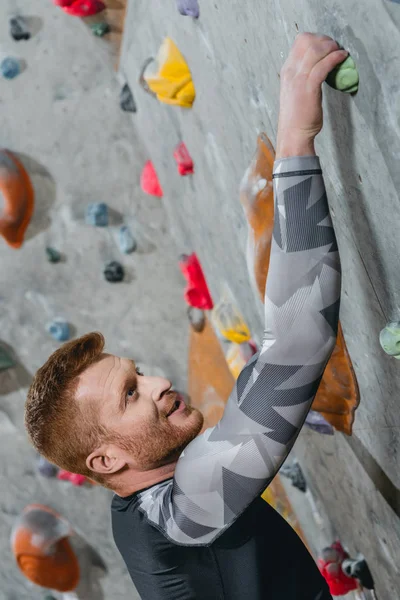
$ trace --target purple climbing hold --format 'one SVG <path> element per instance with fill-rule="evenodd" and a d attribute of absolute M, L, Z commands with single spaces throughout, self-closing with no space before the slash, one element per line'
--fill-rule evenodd
<path fill-rule="evenodd" d="M 186 16 L 190 16 L 194 18 L 198 18 L 200 13 L 199 8 L 198 0 L 177 0 L 177 4 L 178 10 L 180 14 Z"/>
<path fill-rule="evenodd" d="M 305 423 L 309 428 L 321 434 L 334 435 L 334 430 L 332 426 L 325 420 L 323 416 L 314 410 L 310 410 L 307 416 Z"/>
<path fill-rule="evenodd" d="M 58 470 L 59 470 L 57 466 L 48 461 L 43 456 L 39 456 L 37 463 L 37 468 L 39 473 L 43 476 L 47 478 L 53 478 L 57 476 Z"/>

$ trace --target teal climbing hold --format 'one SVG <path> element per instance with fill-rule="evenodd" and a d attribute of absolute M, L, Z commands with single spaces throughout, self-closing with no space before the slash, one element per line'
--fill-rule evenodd
<path fill-rule="evenodd" d="M 382 347 L 386 354 L 400 360 L 400 321 L 398 322 L 390 322 L 381 330 L 379 340 Z"/>
<path fill-rule="evenodd" d="M 355 63 L 351 56 L 348 56 L 343 62 L 330 72 L 325 82 L 331 87 L 337 90 L 348 93 L 354 93 L 358 91 L 359 75 Z"/>
<path fill-rule="evenodd" d="M 101 23 L 96 23 L 91 26 L 91 29 L 94 35 L 98 37 L 102 37 L 111 31 L 111 29 L 110 25 L 106 22 L 99 22 Z"/>
<path fill-rule="evenodd" d="M 53 263 L 57 263 L 60 262 L 62 257 L 60 252 L 57 250 L 51 247 L 46 247 L 46 251 L 47 257 L 49 262 Z"/>
<path fill-rule="evenodd" d="M 1 346 L 0 347 L 0 371 L 3 370 L 13 367 L 17 364 L 11 354 L 7 351 L 7 349 Z"/>

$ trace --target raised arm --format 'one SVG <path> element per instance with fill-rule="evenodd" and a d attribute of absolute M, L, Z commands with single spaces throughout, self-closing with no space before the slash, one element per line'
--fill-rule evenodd
<path fill-rule="evenodd" d="M 165 482 L 157 487 L 139 494 L 140 506 L 150 520 L 176 543 L 186 545 L 206 545 L 213 542 L 269 484 L 292 448 L 316 393 L 322 375 L 335 343 L 338 319 L 340 292 L 340 262 L 319 162 L 314 153 L 313 141 L 322 126 L 321 85 L 329 71 L 345 57 L 330 38 L 307 34 L 298 37 L 282 72 L 281 103 L 276 163 L 274 169 L 275 211 L 274 229 L 265 301 L 265 331 L 261 349 L 244 368 L 229 399 L 222 420 L 190 443 L 178 461 L 173 482 Z"/>

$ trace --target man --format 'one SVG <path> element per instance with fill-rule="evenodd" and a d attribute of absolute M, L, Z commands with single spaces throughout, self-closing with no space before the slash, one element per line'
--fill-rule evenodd
<path fill-rule="evenodd" d="M 169 380 L 138 373 L 133 361 L 103 353 L 104 340 L 100 334 L 90 334 L 65 345 L 53 354 L 37 374 L 29 392 L 26 408 L 26 425 L 32 441 L 39 452 L 64 469 L 86 475 L 113 490 L 112 517 L 114 538 L 143 600 L 263 600 L 327 600 L 330 596 L 326 585 L 309 553 L 287 523 L 259 497 L 290 452 L 310 407 L 335 342 L 340 298 L 340 263 L 319 162 L 315 154 L 314 139 L 322 127 L 321 85 L 330 71 L 348 56 L 329 37 L 306 34 L 298 36 L 281 73 L 281 100 L 275 169 L 275 224 L 265 301 L 265 334 L 260 352 L 252 358 L 240 374 L 220 423 L 199 435 L 204 419 L 198 411 L 185 405 L 172 390 Z"/>

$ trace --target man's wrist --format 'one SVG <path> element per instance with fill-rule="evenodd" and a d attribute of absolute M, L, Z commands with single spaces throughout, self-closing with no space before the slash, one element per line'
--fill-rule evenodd
<path fill-rule="evenodd" d="M 315 156 L 314 138 L 297 138 L 289 133 L 280 135 L 278 131 L 278 137 L 275 160 L 295 156 Z"/>

